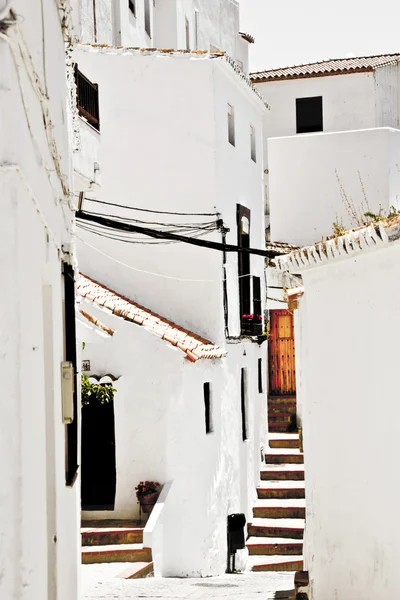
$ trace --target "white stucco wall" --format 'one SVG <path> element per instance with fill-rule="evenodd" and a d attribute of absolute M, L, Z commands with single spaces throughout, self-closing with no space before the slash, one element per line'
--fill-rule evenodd
<path fill-rule="evenodd" d="M 375 100 L 374 73 L 361 73 L 324 77 L 315 77 L 282 81 L 274 81 L 256 84 L 257 88 L 271 107 L 271 111 L 268 116 L 266 132 L 267 137 L 288 136 L 296 134 L 296 98 L 323 96 L 323 132 L 330 132 L 369 128 L 377 126 L 375 118 Z"/>
<path fill-rule="evenodd" d="M 172 484 L 163 512 L 162 545 L 154 554 L 156 574 L 166 576 L 204 576 L 222 574 L 226 567 L 226 517 L 233 512 L 244 512 L 249 520 L 258 482 L 261 459 L 260 446 L 266 444 L 266 394 L 258 392 L 258 358 L 262 357 L 265 372 L 266 347 L 249 343 L 228 345 L 228 357 L 220 360 L 190 363 L 180 351 L 141 327 L 124 321 L 89 305 L 91 313 L 117 330 L 114 336 L 102 344 L 86 343 L 82 358 L 90 358 L 92 373 L 98 375 L 109 373 L 121 378 L 115 382 L 115 417 L 117 485 L 115 510 L 99 512 L 85 511 L 83 517 L 113 518 L 130 518 L 139 516 L 134 488 L 140 480 L 149 479 Z M 242 442 L 240 391 L 241 366 L 247 369 L 248 392 L 247 405 L 248 440 Z M 204 382 L 211 382 L 211 397 L 213 433 L 206 435 L 203 390 Z M 244 567 L 246 556 L 245 550 L 237 561 Z"/>
<path fill-rule="evenodd" d="M 347 229 L 358 225 L 350 218 L 338 179 L 348 200 L 358 214 L 362 215 L 369 210 L 376 214 L 382 209 L 386 215 L 391 206 L 399 208 L 400 180 L 397 166 L 400 156 L 400 131 L 388 128 L 322 134 L 310 134 L 268 140 L 269 154 L 269 183 L 271 222 L 271 239 L 302 245 L 311 244 L 333 234 L 333 222 L 342 222 Z"/>
<path fill-rule="evenodd" d="M 399 552 L 398 510 L 397 493 L 400 483 L 398 470 L 394 468 L 398 436 L 397 427 L 399 409 L 395 391 L 397 384 L 397 352 L 399 272 L 400 245 L 394 241 L 389 247 L 356 253 L 325 266 L 304 271 L 303 276 L 305 291 L 299 310 L 306 319 L 301 325 L 303 363 L 300 375 L 304 387 L 302 411 L 306 477 L 307 531 L 305 547 L 306 567 L 311 575 L 311 600 L 360 600 L 373 596 L 383 600 L 388 600 L 398 592 L 398 572 L 396 558 Z"/>
<path fill-rule="evenodd" d="M 16 34 L 11 28 L 7 33 L 13 41 L 19 69 L 19 83 L 9 44 L 0 38 L 0 127 L 3 134 L 0 140 L 0 193 L 2 209 L 0 228 L 0 274 L 3 292 L 0 302 L 0 375 L 3 382 L 0 429 L 0 470 L 2 477 L 0 496 L 0 597 L 5 599 L 44 600 L 70 600 L 78 597 L 78 537 L 79 525 L 77 495 L 78 481 L 72 489 L 65 486 L 65 427 L 62 422 L 60 364 L 64 359 L 61 245 L 69 243 L 72 215 L 56 174 L 46 138 L 42 113 L 37 95 L 31 86 L 26 69 L 32 70 L 28 60 L 23 66 L 19 53 Z M 16 0 L 12 6 L 18 16 L 19 30 L 29 50 L 38 79 L 48 94 L 49 100 L 41 99 L 49 111 L 62 172 L 71 186 L 71 168 L 68 146 L 67 98 L 64 47 L 57 5 L 50 0 L 43 1 L 43 26 L 40 1 L 26 2 Z M 21 88 L 26 107 L 25 112 L 21 99 Z"/>
<path fill-rule="evenodd" d="M 257 137 L 257 154 L 262 157 L 262 117 L 264 109 L 260 100 L 224 59 L 200 60 L 183 57 L 163 57 L 80 51 L 78 59 L 83 71 L 99 84 L 101 123 L 101 149 L 102 189 L 86 196 L 123 205 L 187 213 L 220 213 L 230 230 L 227 236 L 227 243 L 236 244 L 236 203 L 243 204 L 252 210 L 251 240 L 253 247 L 262 248 L 264 243 L 262 224 L 263 197 L 261 159 L 254 163 L 250 156 L 250 124 L 254 125 Z M 78 241 L 82 272 L 185 327 L 217 342 L 223 339 L 222 280 L 222 252 L 180 244 L 142 246 L 120 243 L 79 230 L 79 237 L 102 251 L 103 255 Z M 83 209 L 132 217 L 148 221 L 177 222 L 210 221 L 216 217 L 186 217 L 130 213 L 85 201 Z M 231 335 L 238 335 L 237 258 L 228 254 L 228 284 L 230 296 Z M 227 137 L 227 103 L 235 105 L 236 125 L 236 147 L 230 146 Z M 263 278 L 263 258 L 251 257 L 252 273 Z M 205 238 L 221 242 L 221 233 L 214 233 Z M 132 86 L 132 94 L 126 92 L 126 81 Z M 125 267 L 109 257 L 131 266 Z M 132 144 L 132 139 L 140 140 L 139 144 Z"/>

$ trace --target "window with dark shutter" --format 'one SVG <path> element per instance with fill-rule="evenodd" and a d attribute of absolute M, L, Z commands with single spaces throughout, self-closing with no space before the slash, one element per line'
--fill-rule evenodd
<path fill-rule="evenodd" d="M 205 424 L 206 434 L 213 433 L 212 414 L 211 391 L 211 386 L 209 382 L 205 382 L 203 386 L 204 397 L 205 413 Z"/>
<path fill-rule="evenodd" d="M 296 130 L 297 134 L 323 131 L 323 113 L 322 96 L 301 98 L 296 99 Z"/>
<path fill-rule="evenodd" d="M 100 130 L 99 109 L 99 97 L 98 84 L 93 83 L 80 72 L 77 65 L 75 63 L 75 79 L 77 91 L 77 104 L 79 115 L 85 118 L 95 129 Z"/>
<path fill-rule="evenodd" d="M 246 369 L 241 367 L 241 407 L 242 429 L 242 440 L 244 441 L 248 439 L 247 430 L 247 384 Z"/>

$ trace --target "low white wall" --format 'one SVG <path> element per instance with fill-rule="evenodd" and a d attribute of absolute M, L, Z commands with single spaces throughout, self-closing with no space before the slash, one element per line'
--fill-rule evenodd
<path fill-rule="evenodd" d="M 378 215 L 381 206 L 386 215 L 391 206 L 399 208 L 400 176 L 397 166 L 400 159 L 400 131 L 388 128 L 375 129 L 325 134 L 310 134 L 268 140 L 269 170 L 269 187 L 271 218 L 271 239 L 302 245 L 309 245 L 333 234 L 333 222 L 343 223 L 346 228 L 357 226 L 346 207 L 347 201 L 359 215 L 369 210 Z"/>
<path fill-rule="evenodd" d="M 311 580 L 311 600 L 364 600 L 371 597 L 388 600 L 398 595 L 398 572 L 397 557 L 400 552 L 400 527 L 398 523 L 398 492 L 400 488 L 400 474 L 396 466 L 400 405 L 397 398 L 398 378 L 398 360 L 397 341 L 400 334 L 400 312 L 398 300 L 400 292 L 400 244 L 396 242 L 385 248 L 361 252 L 341 261 L 303 272 L 305 295 L 299 308 L 306 320 L 302 324 L 302 353 L 303 413 L 307 517 L 307 532 L 304 550 Z"/>

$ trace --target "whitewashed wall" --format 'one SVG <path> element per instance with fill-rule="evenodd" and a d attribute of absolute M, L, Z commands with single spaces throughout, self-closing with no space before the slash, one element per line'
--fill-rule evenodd
<path fill-rule="evenodd" d="M 0 423 L 0 470 L 2 481 L 0 492 L 0 597 L 5 599 L 46 600 L 56 597 L 60 600 L 70 600 L 78 597 L 78 535 L 79 527 L 77 493 L 79 482 L 72 488 L 65 488 L 65 427 L 62 423 L 60 365 L 64 357 L 61 261 L 61 246 L 70 242 L 71 212 L 55 172 L 43 125 L 43 118 L 38 98 L 30 83 L 26 69 L 32 71 L 28 61 L 23 65 L 16 45 L 15 50 L 19 69 L 19 82 L 9 44 L 0 37 L 0 127 L 3 134 L 0 140 L 0 192 L 2 211 L 0 226 L 0 275 L 2 283 L 2 296 L 0 302 L 0 374 L 4 389 L 0 401 L 2 416 Z M 41 3 L 16 0 L 11 4 L 19 18 L 19 31 L 29 50 L 38 79 L 47 90 L 49 102 L 42 98 L 49 111 L 62 172 L 71 186 L 71 167 L 68 149 L 67 102 L 64 45 L 56 3 L 50 0 L 43 1 L 43 27 Z M 17 44 L 15 32 L 8 30 L 11 39 Z M 29 132 L 26 111 L 28 115 L 33 140 Z M 21 99 L 21 88 L 26 107 L 25 112 Z"/>
<path fill-rule="evenodd" d="M 255 84 L 257 88 L 271 107 L 268 119 L 266 133 L 267 137 L 288 136 L 296 134 L 296 98 L 323 96 L 323 124 L 324 132 L 330 132 L 370 128 L 378 125 L 375 119 L 375 85 L 373 73 L 362 73 L 323 77 L 315 77 Z"/>
<path fill-rule="evenodd" d="M 398 369 L 397 336 L 399 329 L 399 273 L 400 245 L 396 242 L 385 248 L 357 253 L 323 267 L 303 271 L 305 295 L 299 306 L 306 320 L 302 325 L 303 379 L 303 424 L 306 480 L 307 530 L 305 549 L 306 564 L 311 576 L 311 600 L 360 600 L 373 596 L 383 600 L 388 600 L 395 595 L 398 587 L 398 571 L 396 557 L 400 550 L 397 501 L 400 476 L 392 461 L 397 452 L 399 409 L 396 394 Z"/>
<path fill-rule="evenodd" d="M 114 518 L 138 518 L 138 508 L 134 489 L 138 482 L 145 479 L 157 480 L 161 483 L 173 481 L 163 515 L 163 544 L 161 553 L 155 554 L 157 574 L 165 576 L 206 576 L 224 573 L 226 566 L 226 517 L 233 512 L 244 512 L 250 519 L 261 462 L 260 445 L 266 442 L 265 422 L 266 396 L 258 392 L 257 360 L 262 356 L 265 373 L 266 346 L 259 347 L 252 343 L 229 345 L 227 358 L 191 364 L 180 351 L 144 329 L 90 306 L 90 312 L 106 323 L 116 328 L 113 338 L 102 344 L 86 343 L 82 357 L 90 359 L 93 374 L 100 375 L 108 373 L 121 378 L 114 383 L 117 390 L 114 401 L 115 413 L 117 484 L 115 511 L 84 511 L 83 517 Z M 247 420 L 249 439 L 242 442 L 240 398 L 240 367 L 247 368 L 248 394 L 247 403 L 248 411 Z M 212 421 L 214 432 L 206 435 L 203 390 L 204 382 L 211 382 Z M 246 552 L 242 552 L 238 564 L 245 566 Z"/>
<path fill-rule="evenodd" d="M 224 59 L 200 60 L 177 57 L 144 56 L 80 51 L 79 63 L 88 76 L 99 83 L 101 131 L 101 146 L 102 188 L 98 193 L 86 196 L 130 206 L 178 212 L 221 213 L 230 231 L 227 237 L 228 243 L 236 244 L 236 203 L 244 204 L 253 211 L 251 240 L 254 247 L 262 248 L 264 243 L 262 224 L 263 197 L 262 192 L 262 126 L 263 104 Z M 148 246 L 123 244 L 78 230 L 79 237 L 100 250 L 102 254 L 78 241 L 82 271 L 107 285 L 183 326 L 217 342 L 223 339 L 222 278 L 222 252 L 179 244 Z M 239 314 L 237 287 L 237 258 L 229 254 L 228 281 L 230 297 L 231 335 L 237 335 Z M 236 147 L 229 145 L 227 131 L 227 103 L 235 105 L 236 125 Z M 250 158 L 250 123 L 256 127 L 258 160 L 256 164 Z M 91 204 L 85 201 L 84 209 L 112 214 L 116 212 L 112 207 Z M 263 258 L 252 257 L 252 274 L 263 277 Z M 171 221 L 170 216 L 155 219 L 136 211 L 133 217 L 149 221 Z M 172 217 L 174 223 L 197 220 L 190 217 Z M 210 235 L 206 238 L 221 241 L 221 234 Z M 128 80 L 132 88 L 132 93 L 125 92 Z M 124 216 L 132 217 L 132 213 L 118 211 Z M 125 267 L 107 256 L 131 266 Z M 199 221 L 210 220 L 214 217 L 202 217 Z M 134 138 L 141 142 L 133 145 Z"/>
<path fill-rule="evenodd" d="M 269 140 L 269 182 L 271 221 L 271 238 L 301 245 L 311 244 L 333 234 L 333 222 L 342 222 L 346 228 L 356 227 L 356 223 L 350 218 L 344 197 L 341 193 L 339 179 L 346 197 L 357 213 L 362 215 L 369 210 L 378 215 L 381 206 L 386 215 L 391 206 L 399 208 L 400 184 L 398 165 L 400 158 L 400 131 L 388 128 L 324 134 L 310 134 Z"/>

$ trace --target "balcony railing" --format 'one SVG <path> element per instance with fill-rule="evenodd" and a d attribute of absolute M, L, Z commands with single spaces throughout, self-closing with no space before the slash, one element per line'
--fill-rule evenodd
<path fill-rule="evenodd" d="M 95 129 L 100 130 L 99 107 L 99 103 L 98 84 L 93 83 L 80 72 L 77 65 L 75 65 L 75 77 L 77 89 L 77 103 L 79 114 L 87 120 Z"/>

